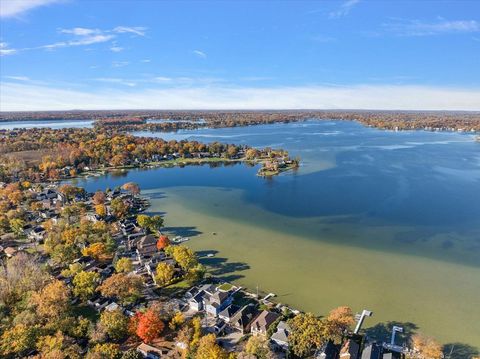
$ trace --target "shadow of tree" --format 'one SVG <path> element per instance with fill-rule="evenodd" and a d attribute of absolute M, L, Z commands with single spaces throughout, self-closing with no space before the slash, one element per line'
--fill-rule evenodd
<path fill-rule="evenodd" d="M 191 227 L 186 226 L 184 227 L 165 227 L 161 230 L 164 232 L 167 232 L 172 234 L 173 236 L 192 237 L 202 234 L 202 232 L 197 230 L 196 227 L 190 226 Z"/>
<path fill-rule="evenodd" d="M 162 199 L 168 197 L 165 194 L 165 192 L 148 192 L 144 194 L 150 199 Z"/>
<path fill-rule="evenodd" d="M 479 355 L 480 353 L 476 348 L 470 345 L 462 343 L 454 342 L 456 343 L 449 343 L 443 346 L 443 351 L 446 359 L 471 359 Z"/>
<path fill-rule="evenodd" d="M 228 262 L 228 258 L 216 257 L 207 257 L 206 255 L 210 253 L 216 254 L 216 251 L 201 251 L 196 253 L 199 254 L 200 262 L 209 268 L 209 273 L 214 276 L 226 281 L 234 281 L 245 277 L 237 272 L 245 271 L 251 268 L 248 264 L 241 262 Z"/>
<path fill-rule="evenodd" d="M 149 211 L 148 214 L 152 216 L 156 215 L 165 216 L 167 212 L 163 211 Z"/>
<path fill-rule="evenodd" d="M 219 252 L 216 250 L 201 250 L 196 252 L 198 259 L 208 257 L 206 256 L 210 254 L 215 255 Z"/>
<path fill-rule="evenodd" d="M 408 322 L 388 321 L 390 322 L 379 323 L 372 327 L 368 328 L 363 331 L 367 337 L 369 341 L 384 342 L 390 342 L 392 331 L 393 326 L 403 327 L 403 333 L 397 333 L 395 341 L 397 345 L 401 345 L 407 342 L 413 334 L 417 331 L 418 327 L 415 323 Z"/>

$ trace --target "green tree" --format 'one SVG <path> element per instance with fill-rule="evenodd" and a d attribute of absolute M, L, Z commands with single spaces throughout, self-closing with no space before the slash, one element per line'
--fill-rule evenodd
<path fill-rule="evenodd" d="M 10 227 L 13 232 L 18 236 L 22 236 L 24 234 L 23 229 L 26 223 L 25 222 L 25 221 L 19 218 L 12 218 L 9 222 Z"/>
<path fill-rule="evenodd" d="M 164 286 L 170 283 L 173 278 L 175 273 L 175 269 L 173 265 L 165 262 L 160 262 L 157 266 L 156 270 L 155 279 L 156 283 L 160 286 Z"/>
<path fill-rule="evenodd" d="M 124 315 L 120 309 L 117 309 L 112 311 L 103 311 L 100 317 L 100 322 L 106 330 L 107 333 L 111 339 L 115 340 L 119 340 L 127 336 L 129 319 Z"/>
<path fill-rule="evenodd" d="M 98 273 L 91 271 L 93 272 L 80 271 L 82 272 L 77 273 L 73 279 L 73 284 L 74 286 L 73 291 L 74 295 L 78 297 L 83 300 L 86 300 L 91 297 L 94 293 L 100 279 L 100 275 Z"/>
<path fill-rule="evenodd" d="M 142 228 L 147 229 L 152 232 L 155 232 L 160 230 L 163 224 L 163 218 L 159 215 L 150 216 L 142 214 L 141 214 L 137 216 L 137 222 Z"/>
<path fill-rule="evenodd" d="M 127 258 L 123 257 L 125 258 L 120 258 L 115 264 L 115 269 L 117 273 L 128 273 L 132 271 L 133 270 L 133 266 L 132 261 L 128 258 Z"/>
<path fill-rule="evenodd" d="M 129 210 L 129 206 L 120 198 L 116 198 L 111 201 L 110 207 L 112 214 L 118 218 L 123 218 L 128 214 Z"/>

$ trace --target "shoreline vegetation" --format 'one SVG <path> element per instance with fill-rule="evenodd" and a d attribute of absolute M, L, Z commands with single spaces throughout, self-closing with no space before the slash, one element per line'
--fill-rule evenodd
<path fill-rule="evenodd" d="M 480 132 L 480 112 L 452 111 L 380 111 L 358 110 L 309 110 L 259 111 L 190 111 L 131 110 L 117 111 L 111 111 L 17 112 L 0 112 L 0 122 L 28 120 L 94 120 L 94 127 L 101 128 L 112 128 L 123 131 L 174 131 L 182 129 L 196 129 L 204 127 L 215 128 L 257 125 L 264 124 L 297 122 L 312 119 L 347 120 L 356 121 L 366 126 L 389 130 L 414 130 Z"/>
<path fill-rule="evenodd" d="M 270 177 L 299 167 L 300 158 L 291 159 L 286 150 L 269 148 L 259 149 L 241 145 L 226 144 L 215 142 L 206 144 L 196 141 L 165 141 L 159 138 L 140 137 L 110 129 L 98 128 L 85 128 L 81 129 L 69 128 L 55 130 L 47 128 L 31 128 L 33 129 L 0 130 L 0 181 L 6 182 L 17 181 L 28 181 L 35 182 L 63 180 L 109 170 L 132 168 L 165 167 L 208 164 L 244 163 L 248 165 L 261 165 L 257 175 L 264 177 Z"/>

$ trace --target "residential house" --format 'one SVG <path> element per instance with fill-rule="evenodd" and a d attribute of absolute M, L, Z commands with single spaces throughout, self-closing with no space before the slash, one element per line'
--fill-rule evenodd
<path fill-rule="evenodd" d="M 220 312 L 218 317 L 227 323 L 230 323 L 231 320 L 235 314 L 240 308 L 239 306 L 232 304 L 231 304 Z"/>
<path fill-rule="evenodd" d="M 268 328 L 281 316 L 276 313 L 265 310 L 263 310 L 256 318 L 251 324 L 251 332 L 254 336 L 259 335 L 266 337 Z"/>
<path fill-rule="evenodd" d="M 212 290 L 210 289 L 206 290 L 206 295 L 204 296 L 204 300 L 203 304 L 208 315 L 218 316 L 220 312 L 231 304 L 233 300 L 233 292 L 234 294 L 233 286 L 230 286 L 229 289 L 225 290 L 222 289 L 222 285 Z"/>
<path fill-rule="evenodd" d="M 290 328 L 288 324 L 284 321 L 280 321 L 277 326 L 276 331 L 277 332 L 273 333 L 270 339 L 276 346 L 284 350 L 287 350 L 289 345 L 288 342 L 288 337 L 290 332 Z"/>
<path fill-rule="evenodd" d="M 150 234 L 142 237 L 141 237 L 136 246 L 137 255 L 139 260 L 142 261 L 142 259 L 149 258 L 153 255 L 158 252 L 157 245 L 156 247 L 157 239 L 154 235 Z"/>
<path fill-rule="evenodd" d="M 314 357 L 318 359 L 337 359 L 341 348 L 340 345 L 335 344 L 330 340 L 319 350 L 318 350 Z"/>
<path fill-rule="evenodd" d="M 145 358 L 150 359 L 159 359 L 163 357 L 164 353 L 161 349 L 155 347 L 144 343 L 142 343 L 137 347 L 137 351 L 141 353 Z"/>
<path fill-rule="evenodd" d="M 255 304 L 247 304 L 238 311 L 231 319 L 230 324 L 233 328 L 239 331 L 243 334 L 247 334 L 250 330 L 250 324 L 253 320 L 258 314 Z"/>

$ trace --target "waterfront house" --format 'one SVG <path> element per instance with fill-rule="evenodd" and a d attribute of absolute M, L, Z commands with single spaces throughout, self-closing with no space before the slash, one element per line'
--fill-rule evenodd
<path fill-rule="evenodd" d="M 289 345 L 288 342 L 288 337 L 290 332 L 290 328 L 288 324 L 284 321 L 280 321 L 277 326 L 276 331 L 277 332 L 273 333 L 270 339 L 272 341 L 274 345 L 280 348 L 280 349 L 287 350 Z"/>
<path fill-rule="evenodd" d="M 314 357 L 318 359 L 338 359 L 338 357 L 340 350 L 340 345 L 338 345 L 334 344 L 330 339 L 323 347 L 318 350 Z"/>
<path fill-rule="evenodd" d="M 265 310 L 263 310 L 250 325 L 251 329 L 251 332 L 254 336 L 259 335 L 266 337 L 268 329 L 280 316 L 279 314 Z"/>
<path fill-rule="evenodd" d="M 348 339 L 344 344 L 340 352 L 339 358 L 342 359 L 356 359 L 360 358 L 360 346 L 358 342 L 353 339 Z"/>
<path fill-rule="evenodd" d="M 241 308 L 231 319 L 230 324 L 233 328 L 239 331 L 243 334 L 247 334 L 250 330 L 250 324 L 255 317 L 257 316 L 258 312 L 254 304 L 250 303 Z"/>
<path fill-rule="evenodd" d="M 371 344 L 366 345 L 362 353 L 361 358 L 362 359 L 381 359 L 382 357 L 382 347 L 379 345 L 375 343 L 371 343 Z"/>
<path fill-rule="evenodd" d="M 208 315 L 218 316 L 220 312 L 226 308 L 232 303 L 233 299 L 233 295 L 239 288 L 227 283 L 225 283 L 217 287 L 211 286 L 210 288 L 205 290 L 206 293 L 203 304 Z"/>
<path fill-rule="evenodd" d="M 229 323 L 235 314 L 240 308 L 239 306 L 232 304 L 231 304 L 220 312 L 219 314 L 219 318 L 223 320 L 227 323 Z"/>

